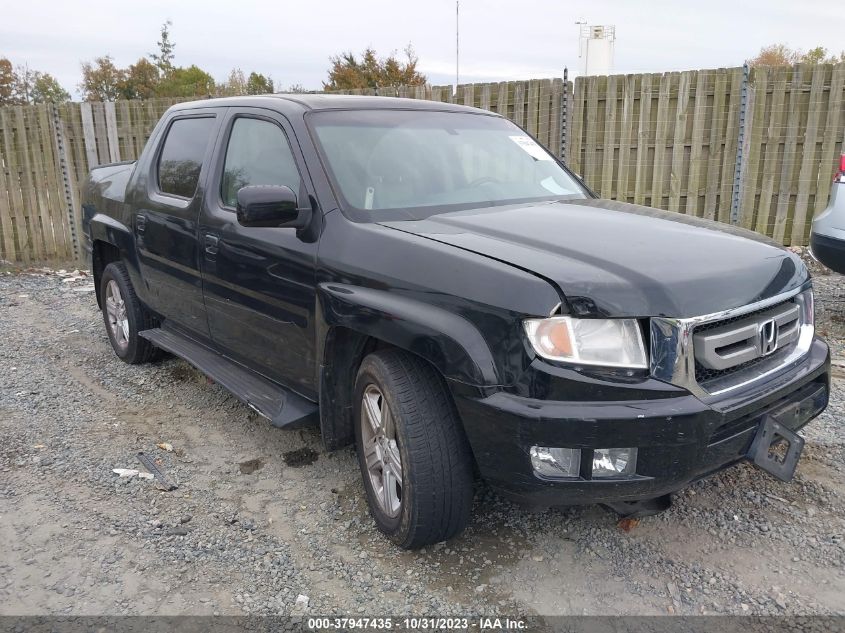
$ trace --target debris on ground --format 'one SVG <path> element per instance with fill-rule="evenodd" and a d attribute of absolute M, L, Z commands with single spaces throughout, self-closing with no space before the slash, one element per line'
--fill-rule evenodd
<path fill-rule="evenodd" d="M 136 469 L 116 468 L 112 470 L 121 478 L 127 478 L 138 477 L 142 479 L 148 479 L 152 480 L 154 477 L 151 473 L 147 472 L 140 471 Z"/>
<path fill-rule="evenodd" d="M 155 478 L 157 487 L 164 491 L 171 491 L 177 488 L 178 486 L 167 478 L 163 472 L 149 456 L 142 452 L 138 452 L 137 457 L 139 460 Z"/>
<path fill-rule="evenodd" d="M 284 453 L 282 457 L 286 465 L 297 468 L 313 464 L 318 459 L 319 455 L 316 451 L 309 447 L 305 447 Z"/>
<path fill-rule="evenodd" d="M 252 474 L 262 468 L 264 464 L 262 460 L 258 458 L 255 458 L 239 463 L 239 470 L 241 474 Z"/>
<path fill-rule="evenodd" d="M 617 524 L 620 529 L 625 532 L 629 532 L 638 526 L 640 522 L 640 518 L 633 518 L 627 517 L 619 520 Z"/>
<path fill-rule="evenodd" d="M 308 607 L 309 603 L 309 597 L 300 593 L 296 598 L 294 604 L 291 614 L 296 615 L 301 615 L 305 613 Z"/>
<path fill-rule="evenodd" d="M 176 536 L 188 536 L 188 530 L 184 528 L 180 527 L 172 527 L 165 530 L 165 535 Z"/>

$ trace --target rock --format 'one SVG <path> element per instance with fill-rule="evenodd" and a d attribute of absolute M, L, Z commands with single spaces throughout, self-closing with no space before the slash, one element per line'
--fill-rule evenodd
<path fill-rule="evenodd" d="M 262 460 L 258 458 L 254 458 L 256 459 L 247 460 L 238 464 L 241 474 L 251 474 L 261 469 L 264 464 Z"/>
<path fill-rule="evenodd" d="M 173 536 L 186 536 L 188 533 L 187 529 L 180 527 L 174 527 L 166 530 L 164 535 Z"/>
<path fill-rule="evenodd" d="M 179 522 L 181 524 L 185 524 L 191 521 L 193 515 L 187 514 L 180 517 Z"/>
<path fill-rule="evenodd" d="M 308 607 L 309 603 L 309 597 L 303 594 L 299 594 L 295 600 L 295 602 L 291 612 L 292 615 L 301 615 L 305 613 Z"/>

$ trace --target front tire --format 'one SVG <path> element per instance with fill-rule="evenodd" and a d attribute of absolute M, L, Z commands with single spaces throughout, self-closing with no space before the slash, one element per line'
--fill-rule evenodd
<path fill-rule="evenodd" d="M 157 349 L 147 340 L 139 336 L 140 331 L 157 327 L 157 320 L 140 302 L 135 293 L 123 262 L 112 262 L 103 271 L 100 284 L 101 292 L 102 313 L 108 336 L 115 354 L 127 364 L 138 364 L 152 361 L 157 356 Z"/>
<path fill-rule="evenodd" d="M 355 419 L 357 452 L 371 514 L 379 530 L 402 548 L 414 549 L 449 539 L 462 531 L 468 522 L 473 496 L 473 477 L 471 453 L 451 397 L 442 379 L 430 365 L 415 356 L 396 350 L 384 350 L 369 355 L 362 362 L 355 385 Z"/>

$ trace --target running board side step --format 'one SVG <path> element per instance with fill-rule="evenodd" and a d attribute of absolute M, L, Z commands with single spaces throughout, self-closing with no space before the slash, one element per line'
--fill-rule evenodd
<path fill-rule="evenodd" d="M 257 412 L 268 419 L 273 426 L 290 429 L 313 425 L 318 422 L 318 405 L 244 367 L 165 324 L 160 328 L 141 331 L 139 335 L 159 347 L 187 361 Z"/>

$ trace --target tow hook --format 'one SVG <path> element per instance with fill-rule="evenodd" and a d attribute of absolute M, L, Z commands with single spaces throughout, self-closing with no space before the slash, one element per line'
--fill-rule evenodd
<path fill-rule="evenodd" d="M 658 514 L 668 509 L 672 505 L 671 494 L 666 494 L 655 498 L 642 500 L 610 502 L 600 504 L 604 507 L 618 514 L 620 518 L 620 524 L 626 531 L 630 530 L 621 525 L 623 521 L 628 520 L 625 524 L 632 527 L 630 520 L 637 519 Z"/>

